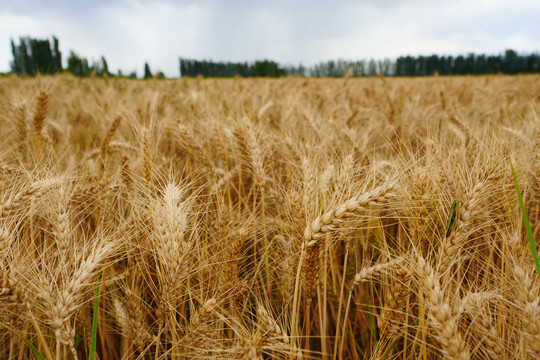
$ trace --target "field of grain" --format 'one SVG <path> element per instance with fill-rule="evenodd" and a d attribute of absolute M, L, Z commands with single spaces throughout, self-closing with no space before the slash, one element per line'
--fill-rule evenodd
<path fill-rule="evenodd" d="M 540 232 L 540 76 L 304 79 L 190 79 L 168 80 L 82 79 L 64 75 L 31 79 L 0 78 L 0 359 L 63 359 L 333 359 L 540 359 L 540 284 L 527 238 L 511 168 L 514 164 L 534 236 Z"/>

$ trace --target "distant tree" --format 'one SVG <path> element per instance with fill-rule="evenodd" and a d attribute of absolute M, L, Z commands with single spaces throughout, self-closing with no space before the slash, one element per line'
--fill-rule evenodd
<path fill-rule="evenodd" d="M 353 65 L 353 76 L 365 76 L 365 61 L 363 60 L 359 61 L 356 61 Z"/>
<path fill-rule="evenodd" d="M 540 55 L 536 53 L 535 53 L 528 55 L 525 60 L 526 66 L 526 72 L 540 72 Z"/>
<path fill-rule="evenodd" d="M 453 74 L 458 75 L 462 75 L 466 74 L 466 69 L 465 60 L 464 56 L 460 55 L 456 57 L 454 63 L 454 69 Z"/>
<path fill-rule="evenodd" d="M 59 49 L 58 39 L 53 36 L 53 48 L 51 48 L 51 42 L 47 39 L 42 40 L 28 37 L 20 37 L 18 46 L 12 39 L 11 43 L 13 58 L 11 65 L 11 71 L 21 75 L 34 75 L 38 72 L 44 74 L 53 74 L 62 70 L 61 61 L 61 53 Z"/>
<path fill-rule="evenodd" d="M 436 72 L 440 74 L 441 70 L 440 69 L 439 63 L 439 59 L 437 55 L 432 55 L 425 58 L 425 69 L 426 75 L 432 75 Z"/>
<path fill-rule="evenodd" d="M 110 74 L 109 70 L 108 69 L 108 65 L 106 60 L 104 56 L 102 56 L 101 59 L 101 76 L 109 76 Z"/>
<path fill-rule="evenodd" d="M 444 57 L 444 56 L 440 58 L 439 62 L 440 66 L 439 73 L 441 75 L 448 75 L 452 74 L 452 68 L 453 58 L 454 57 L 450 56 Z"/>
<path fill-rule="evenodd" d="M 379 61 L 379 68 L 382 75 L 387 76 L 391 75 L 392 71 L 393 64 L 391 60 L 389 59 L 386 59 Z"/>
<path fill-rule="evenodd" d="M 23 65 L 24 63 L 24 74 L 34 76 L 35 74 L 35 66 L 33 65 L 33 61 L 30 55 L 29 48 L 28 44 L 27 46 L 27 41 L 21 41 L 20 43 L 22 62 Z"/>
<path fill-rule="evenodd" d="M 373 76 L 377 74 L 377 65 L 374 59 L 372 59 L 369 61 L 367 75 L 369 76 Z"/>
<path fill-rule="evenodd" d="M 284 71 L 286 75 L 293 76 L 306 76 L 306 68 L 301 64 L 297 66 L 292 65 L 288 65 L 283 68 Z"/>
<path fill-rule="evenodd" d="M 520 69 L 520 58 L 516 51 L 509 49 L 505 51 L 503 65 L 503 72 L 509 74 L 516 74 Z"/>
<path fill-rule="evenodd" d="M 88 63 L 87 59 L 81 57 L 71 50 L 67 62 L 67 71 L 68 71 L 77 76 L 85 77 L 90 75 L 91 70 Z"/>
<path fill-rule="evenodd" d="M 341 75 L 337 70 L 336 62 L 333 60 L 331 60 L 325 63 L 323 67 L 325 76 L 336 77 L 342 76 Z"/>
<path fill-rule="evenodd" d="M 144 79 L 148 79 L 153 77 L 152 73 L 149 66 L 147 62 L 145 62 L 144 71 Z"/>
<path fill-rule="evenodd" d="M 58 39 L 54 36 L 53 37 L 53 73 L 61 72 L 62 70 L 62 57 L 61 53 L 59 49 L 59 43 Z"/>
<path fill-rule="evenodd" d="M 94 61 L 91 66 L 90 69 L 90 74 L 94 73 L 95 76 L 103 77 L 107 77 L 111 75 L 111 74 L 108 69 L 108 65 L 103 55 L 98 61 Z"/>
<path fill-rule="evenodd" d="M 475 67 L 475 74 L 485 74 L 486 72 L 486 55 L 481 54 L 476 56 Z"/>
<path fill-rule="evenodd" d="M 16 46 L 12 38 L 11 40 L 11 44 L 13 57 L 13 61 L 10 63 L 11 71 L 17 74 L 24 75 L 28 75 L 27 70 L 26 58 L 28 55 L 24 41 L 20 46 Z"/>
<path fill-rule="evenodd" d="M 43 74 L 47 73 L 51 73 L 54 66 L 50 42 L 48 39 L 44 40 L 30 39 L 30 47 L 36 70 Z"/>
<path fill-rule="evenodd" d="M 318 77 L 340 77 L 345 75 L 346 70 L 344 70 L 344 62 L 341 60 L 336 61 L 332 60 L 327 61 L 319 63 L 314 65 L 310 70 L 310 75 Z"/>
<path fill-rule="evenodd" d="M 463 73 L 466 74 L 474 74 L 476 59 L 475 55 L 471 53 L 464 56 L 463 57 Z"/>
<path fill-rule="evenodd" d="M 279 67 L 279 66 L 276 62 L 267 60 L 257 61 L 253 64 L 251 76 L 270 77 L 277 77 L 285 75 L 285 71 Z"/>

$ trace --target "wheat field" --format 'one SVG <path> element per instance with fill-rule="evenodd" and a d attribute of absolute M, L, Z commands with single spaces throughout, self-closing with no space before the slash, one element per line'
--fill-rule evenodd
<path fill-rule="evenodd" d="M 30 79 L 7 77 L 0 80 L 0 359 L 413 359 L 540 359 L 540 283 L 527 237 L 510 163 L 515 167 L 534 237 L 540 230 L 540 75 L 464 77 L 310 79 L 306 78 L 137 80 L 84 78 L 63 75 Z"/>

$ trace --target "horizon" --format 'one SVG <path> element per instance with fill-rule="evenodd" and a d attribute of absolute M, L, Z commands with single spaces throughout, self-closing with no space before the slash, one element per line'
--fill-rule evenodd
<path fill-rule="evenodd" d="M 377 58 L 335 58 L 312 62 L 309 66 L 303 63 L 283 63 L 270 58 L 258 58 L 250 60 L 229 61 L 227 60 L 207 58 L 189 58 L 177 57 L 178 67 L 178 74 L 170 76 L 165 74 L 167 78 L 175 78 L 181 76 L 179 69 L 181 61 L 189 60 L 204 61 L 215 63 L 227 63 L 232 64 L 236 63 L 249 64 L 254 64 L 261 61 L 267 61 L 274 62 L 283 67 L 292 66 L 302 66 L 311 67 L 332 61 L 337 62 L 341 61 L 346 63 L 363 62 L 367 63 L 372 60 L 376 62 L 387 60 L 395 61 L 400 58 L 409 57 L 423 57 L 438 56 L 439 58 L 448 57 L 453 57 L 473 55 L 478 56 L 504 56 L 506 51 L 514 51 L 519 55 L 523 56 L 530 55 L 540 55 L 540 51 L 517 51 L 514 49 L 505 48 L 497 52 L 487 53 L 477 52 L 459 53 L 453 54 L 445 53 L 402 54 L 395 57 Z M 75 49 L 69 49 L 67 54 L 61 50 L 63 71 L 67 71 L 67 60 L 72 52 L 82 58 L 83 56 Z M 103 54 L 97 58 L 87 58 L 90 64 L 95 64 L 99 62 L 102 55 L 108 63 L 107 55 Z M 126 69 L 119 69 L 109 72 L 114 75 L 118 74 L 118 70 L 121 71 L 123 76 L 129 75 L 130 71 Z M 143 69 L 147 62 L 140 66 L 141 69 L 133 69 L 139 78 L 144 73 Z M 55 35 L 50 36 L 52 37 L 36 38 L 38 40 L 50 40 L 52 45 L 52 40 Z M 27 35 L 17 39 L 12 39 L 17 46 L 21 39 L 27 37 Z M 10 67 L 5 71 L 0 71 L 0 73 L 6 74 L 11 72 Z M 162 72 L 162 69 L 156 69 L 152 73 Z M 62 40 L 57 38 L 60 44 Z M 14 60 L 12 55 L 10 61 Z M 154 70 L 150 64 L 150 68 Z"/>

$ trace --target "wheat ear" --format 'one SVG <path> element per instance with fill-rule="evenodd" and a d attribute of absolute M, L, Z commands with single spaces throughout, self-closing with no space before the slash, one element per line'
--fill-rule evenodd
<path fill-rule="evenodd" d="M 373 189 L 361 195 L 352 198 L 340 204 L 313 220 L 311 224 L 306 227 L 303 239 L 303 247 L 306 253 L 303 264 L 304 274 L 304 279 L 303 284 L 308 304 L 315 292 L 319 276 L 319 270 L 320 264 L 319 259 L 322 246 L 322 238 L 325 236 L 331 236 L 331 233 L 336 230 L 341 223 L 363 211 L 380 206 L 388 201 L 393 196 L 392 191 L 397 183 L 390 183 Z"/>
<path fill-rule="evenodd" d="M 435 331 L 435 337 L 441 346 L 441 351 L 446 359 L 452 359 L 465 360 L 470 358 L 469 350 L 458 328 L 458 319 L 452 307 L 441 288 L 439 279 L 432 267 L 428 264 L 422 256 L 418 256 L 415 271 L 419 281 L 421 290 L 426 298 L 429 311 L 428 316 L 429 322 Z"/>
<path fill-rule="evenodd" d="M 48 190 L 54 186 L 59 182 L 59 179 L 53 178 L 50 179 L 40 180 L 32 183 L 23 190 L 9 197 L 7 201 L 0 205 L 0 218 L 5 217 L 12 213 L 16 210 L 21 207 L 26 203 L 44 194 Z"/>
<path fill-rule="evenodd" d="M 501 300 L 505 298 L 495 293 L 489 292 L 471 292 L 461 299 L 461 305 L 464 312 L 470 313 L 473 317 L 474 322 L 478 329 L 479 334 L 481 337 L 482 343 L 488 356 L 493 360 L 501 359 L 505 358 L 504 348 L 502 342 L 502 337 L 496 326 L 494 325 L 492 316 L 489 312 L 489 302 L 495 300 Z"/>
<path fill-rule="evenodd" d="M 189 205 L 183 199 L 184 194 L 178 186 L 173 184 L 168 184 L 165 189 L 162 201 L 156 209 L 156 215 L 155 217 L 157 237 L 156 247 L 158 251 L 158 257 L 163 268 L 163 272 L 160 277 L 162 290 L 162 301 L 160 313 L 168 313 L 176 308 L 176 298 L 178 295 L 178 289 L 183 283 L 187 274 L 186 263 L 192 244 L 190 240 L 185 238 L 185 233 L 187 228 Z"/>
<path fill-rule="evenodd" d="M 524 339 L 524 344 L 527 352 L 535 358 L 540 358 L 540 298 L 537 290 L 534 286 L 533 280 L 525 270 L 520 265 L 516 264 L 514 267 L 514 277 L 517 284 L 516 289 L 516 301 L 523 315 L 521 324 L 522 328 L 522 332 Z"/>
<path fill-rule="evenodd" d="M 149 131 L 146 127 L 140 128 L 140 138 L 141 150 L 143 166 L 143 171 L 144 177 L 147 183 L 150 183 L 152 179 L 152 156 L 150 135 Z"/>
<path fill-rule="evenodd" d="M 62 287 L 58 289 L 50 283 L 45 283 L 38 292 L 38 296 L 48 305 L 46 312 L 49 317 L 52 326 L 54 330 L 57 342 L 70 346 L 70 348 L 74 348 L 74 338 L 75 330 L 71 321 L 72 316 L 79 308 L 82 304 L 81 301 L 90 284 L 97 272 L 99 266 L 103 260 L 110 256 L 117 245 L 115 242 L 109 241 L 93 250 L 87 258 L 80 262 L 80 265 L 76 268 L 71 277 L 66 278 Z"/>
<path fill-rule="evenodd" d="M 44 126 L 44 122 L 48 108 L 48 93 L 41 91 L 37 98 L 36 110 L 34 114 L 33 121 L 34 131 L 36 132 L 37 136 L 41 136 L 41 132 Z"/>
<path fill-rule="evenodd" d="M 475 216 L 478 212 L 485 186 L 485 181 L 480 181 L 468 192 L 462 202 L 458 205 L 457 216 L 454 227 L 449 237 L 445 239 L 442 245 L 439 256 L 440 261 L 439 263 L 438 272 L 445 275 L 450 275 L 446 272 L 459 257 L 459 254 L 463 246 L 467 241 Z"/>
<path fill-rule="evenodd" d="M 386 337 L 392 338 L 396 335 L 400 321 L 402 321 L 408 296 L 410 293 L 410 287 L 409 283 L 410 279 L 410 274 L 409 270 L 405 268 L 401 268 L 396 271 L 391 283 L 389 290 L 386 294 L 384 306 L 380 313 L 379 324 L 380 334 L 381 338 Z"/>

